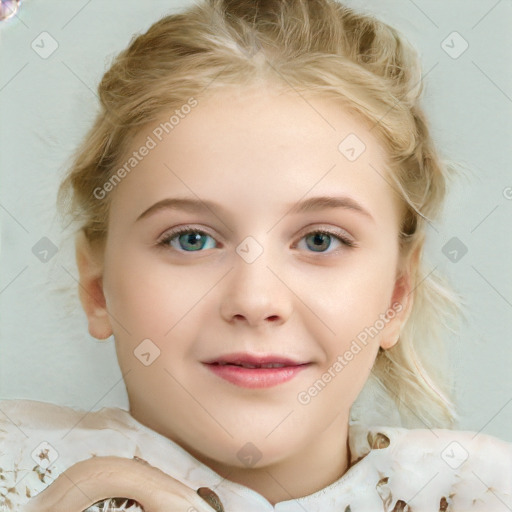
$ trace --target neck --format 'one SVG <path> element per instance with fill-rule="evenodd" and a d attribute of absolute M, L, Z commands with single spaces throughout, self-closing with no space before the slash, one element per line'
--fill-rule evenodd
<path fill-rule="evenodd" d="M 198 453 L 192 454 L 224 478 L 245 486 L 259 493 L 273 505 L 279 502 L 294 499 L 312 494 L 326 487 L 336 481 L 346 472 L 350 465 L 350 453 L 348 447 L 348 421 L 342 422 L 338 420 L 334 422 L 301 452 L 281 461 L 266 466 L 255 468 L 244 468 L 228 466 L 210 459 L 206 460 Z"/>

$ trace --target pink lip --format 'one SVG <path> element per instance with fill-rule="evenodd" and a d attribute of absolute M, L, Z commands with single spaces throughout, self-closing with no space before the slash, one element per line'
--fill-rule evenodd
<path fill-rule="evenodd" d="M 305 368 L 309 367 L 310 363 L 301 363 L 278 355 L 258 356 L 245 353 L 238 353 L 222 356 L 204 363 L 208 369 L 218 376 L 233 384 L 247 388 L 265 388 L 274 386 L 289 381 Z M 274 368 L 249 368 L 236 365 L 243 363 L 253 365 L 262 365 L 271 363 L 284 365 L 285 366 Z"/>

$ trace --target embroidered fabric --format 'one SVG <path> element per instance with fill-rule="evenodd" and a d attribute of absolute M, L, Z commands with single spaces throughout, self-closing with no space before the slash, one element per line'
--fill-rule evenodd
<path fill-rule="evenodd" d="M 177 444 L 138 422 L 127 411 L 117 408 L 106 408 L 92 412 L 41 402 L 26 400 L 0 400 L 0 511 L 23 511 L 23 505 L 50 485 L 63 472 L 75 463 L 97 456 L 114 456 L 143 459 L 187 486 L 205 499 L 210 493 L 212 511 L 221 512 L 356 512 L 378 511 L 391 512 L 464 512 L 512 510 L 512 444 L 480 433 L 434 429 L 408 429 L 382 426 L 367 427 L 355 422 L 349 425 L 350 468 L 338 480 L 313 494 L 272 504 L 256 491 L 221 477 Z M 89 507 L 85 512 L 144 512 L 137 502 L 121 497 L 112 497 Z"/>

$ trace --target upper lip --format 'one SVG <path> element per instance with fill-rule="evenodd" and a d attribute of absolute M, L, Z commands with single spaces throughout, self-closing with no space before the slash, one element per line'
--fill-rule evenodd
<path fill-rule="evenodd" d="M 296 366 L 309 363 L 294 360 L 287 357 L 275 354 L 263 355 L 244 353 L 231 353 L 211 359 L 203 362 L 206 364 L 220 363 L 243 364 L 259 365 L 268 364 L 282 364 L 286 366 Z"/>

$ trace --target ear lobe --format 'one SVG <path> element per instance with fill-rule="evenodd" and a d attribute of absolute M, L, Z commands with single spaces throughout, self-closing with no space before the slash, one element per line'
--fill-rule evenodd
<path fill-rule="evenodd" d="M 380 345 L 382 349 L 387 350 L 393 347 L 399 340 L 400 332 L 402 327 L 406 322 L 411 312 L 414 301 L 413 290 L 411 280 L 412 270 L 417 267 L 420 248 L 418 248 L 412 255 L 403 272 L 396 279 L 390 306 L 390 310 L 394 311 L 395 315 L 389 321 L 382 336 Z"/>
<path fill-rule="evenodd" d="M 79 295 L 82 306 L 88 319 L 88 328 L 90 335 L 98 339 L 105 339 L 112 335 L 112 330 L 107 310 L 105 297 L 103 291 L 103 265 L 101 259 L 101 255 L 99 250 L 95 250 L 82 232 L 77 235 L 76 242 L 76 258 L 79 275 Z"/>

